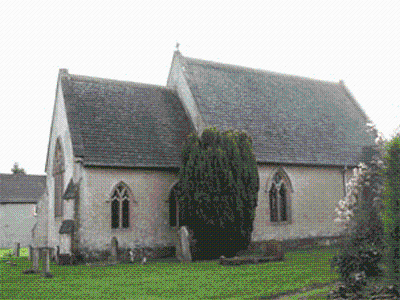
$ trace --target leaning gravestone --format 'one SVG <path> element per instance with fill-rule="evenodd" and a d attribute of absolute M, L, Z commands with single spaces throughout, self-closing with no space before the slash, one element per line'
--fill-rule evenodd
<path fill-rule="evenodd" d="M 35 247 L 34 249 L 33 247 L 32 255 L 32 259 L 33 271 L 34 273 L 38 273 L 39 271 L 39 248 Z"/>
<path fill-rule="evenodd" d="M 179 248 L 178 258 L 179 260 L 188 262 L 192 261 L 192 258 L 190 250 L 190 245 L 189 232 L 185 225 L 183 226 L 179 229 L 178 234 L 178 242 L 179 244 L 177 248 Z"/>
<path fill-rule="evenodd" d="M 284 252 L 282 248 L 282 244 L 280 241 L 272 239 L 273 240 L 264 241 L 261 245 L 261 249 L 263 253 L 264 256 L 269 257 L 273 257 L 277 260 L 282 260 L 284 257 Z"/>
<path fill-rule="evenodd" d="M 112 262 L 116 262 L 118 257 L 118 241 L 116 237 L 113 237 L 111 241 L 111 260 Z"/>
<path fill-rule="evenodd" d="M 15 247 L 14 254 L 17 258 L 18 257 L 20 256 L 20 243 L 16 242 L 18 243 L 15 243 Z"/>
<path fill-rule="evenodd" d="M 44 277 L 50 278 L 54 277 L 53 276 L 50 271 L 50 250 L 47 246 L 45 249 L 44 247 L 43 265 L 43 273 Z"/>
<path fill-rule="evenodd" d="M 33 255 L 33 249 L 32 245 L 29 245 L 29 259 L 30 261 L 34 260 L 32 259 Z"/>

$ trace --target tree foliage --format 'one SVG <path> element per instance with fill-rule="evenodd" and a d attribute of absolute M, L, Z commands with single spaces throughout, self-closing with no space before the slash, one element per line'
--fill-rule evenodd
<path fill-rule="evenodd" d="M 25 170 L 24 169 L 20 167 L 18 162 L 15 162 L 12 169 L 11 170 L 12 173 L 15 174 L 25 174 Z"/>
<path fill-rule="evenodd" d="M 193 251 L 194 258 L 213 258 L 221 255 L 232 256 L 238 251 L 246 248 L 250 242 L 257 203 L 257 195 L 259 188 L 259 177 L 255 157 L 252 150 L 252 140 L 245 132 L 231 131 L 220 132 L 214 128 L 209 128 L 204 130 L 200 138 L 194 134 L 189 136 L 182 150 L 182 164 L 180 172 L 179 191 L 177 195 L 180 214 L 180 225 L 187 225 L 193 232 L 193 237 L 196 242 Z"/>
<path fill-rule="evenodd" d="M 383 218 L 385 233 L 386 250 L 385 254 L 386 262 L 388 270 L 387 274 L 390 281 L 398 285 L 400 281 L 400 137 L 398 136 L 392 139 L 387 145 L 386 150 L 384 175 L 385 179 L 384 202 L 384 213 Z"/>
<path fill-rule="evenodd" d="M 382 160 L 384 140 L 382 135 L 380 135 L 373 126 L 372 130 L 377 137 L 376 141 L 376 145 L 366 149 L 365 147 L 361 164 L 353 170 L 353 176 L 347 184 L 347 192 L 345 198 L 339 202 L 337 209 L 338 217 L 337 221 L 345 223 L 345 238 L 341 249 L 339 255 L 334 258 L 333 264 L 337 269 L 343 280 L 347 283 L 354 279 L 353 275 L 359 274 L 358 278 L 373 276 L 380 273 L 378 264 L 383 254 L 383 224 L 381 220 L 382 205 L 383 181 L 382 172 L 384 165 Z"/>

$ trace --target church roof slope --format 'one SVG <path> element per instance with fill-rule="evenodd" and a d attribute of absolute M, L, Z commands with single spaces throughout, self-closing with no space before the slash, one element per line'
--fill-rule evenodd
<path fill-rule="evenodd" d="M 75 75 L 68 75 L 61 76 L 61 81 L 73 146 L 75 156 L 83 157 L 84 164 L 94 166 L 129 167 L 179 167 L 181 145 L 192 129 L 191 124 L 186 115 L 180 102 L 173 92 L 165 87 L 156 86 Z"/>
<path fill-rule="evenodd" d="M 38 201 L 45 191 L 46 181 L 46 176 L 42 175 L 11 174 L 0 174 L 0 204 L 11 203 L 37 203 Z"/>
<path fill-rule="evenodd" d="M 368 118 L 342 82 L 338 83 L 329 82 L 218 63 L 180 56 L 184 75 L 206 126 L 214 126 L 220 129 L 237 129 L 247 131 L 252 137 L 254 150 L 258 162 L 273 163 L 351 166 L 357 165 L 363 148 L 373 144 L 373 137 L 366 132 L 366 125 Z"/>

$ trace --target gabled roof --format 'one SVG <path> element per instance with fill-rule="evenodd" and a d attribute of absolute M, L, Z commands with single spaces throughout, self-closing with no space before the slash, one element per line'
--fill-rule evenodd
<path fill-rule="evenodd" d="M 61 82 L 73 147 L 74 155 L 83 158 L 84 165 L 97 166 L 126 167 L 179 167 L 181 146 L 187 136 L 193 129 L 179 100 L 173 92 L 165 87 L 67 74 L 63 71 Z"/>
<path fill-rule="evenodd" d="M 40 198 L 45 192 L 46 180 L 46 176 L 42 175 L 11 174 L 0 174 L 0 204 L 11 203 L 37 203 Z"/>
<path fill-rule="evenodd" d="M 357 165 L 363 146 L 373 145 L 373 137 L 366 133 L 366 125 L 368 118 L 342 82 L 329 82 L 218 63 L 185 57 L 178 53 L 183 73 L 206 126 L 214 126 L 220 129 L 238 129 L 247 131 L 253 139 L 253 148 L 258 162 L 272 163 L 352 166 Z"/>

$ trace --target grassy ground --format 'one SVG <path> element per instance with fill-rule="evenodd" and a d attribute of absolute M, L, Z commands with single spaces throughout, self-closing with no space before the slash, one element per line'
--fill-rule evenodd
<path fill-rule="evenodd" d="M 12 255 L 14 251 L 11 249 L 0 249 L 0 259 L 4 257 L 7 257 Z M 29 253 L 29 252 L 28 248 L 20 248 L 20 256 L 24 257 L 28 257 Z"/>
<path fill-rule="evenodd" d="M 150 261 L 147 265 L 133 264 L 122 264 L 104 267 L 98 267 L 82 265 L 70 266 L 64 266 L 50 265 L 54 278 L 44 278 L 41 274 L 25 275 L 21 271 L 31 268 L 31 264 L 26 257 L 17 258 L 2 256 L 0 249 L 0 299 L 43 299 L 47 298 L 60 299 L 169 299 L 245 299 L 268 298 L 274 295 L 294 290 L 311 285 L 330 282 L 337 279 L 337 274 L 330 270 L 330 259 L 336 253 L 335 249 L 316 249 L 312 250 L 286 252 L 284 261 L 255 265 L 231 266 L 220 266 L 217 261 L 206 261 L 187 264 L 170 261 Z"/>

